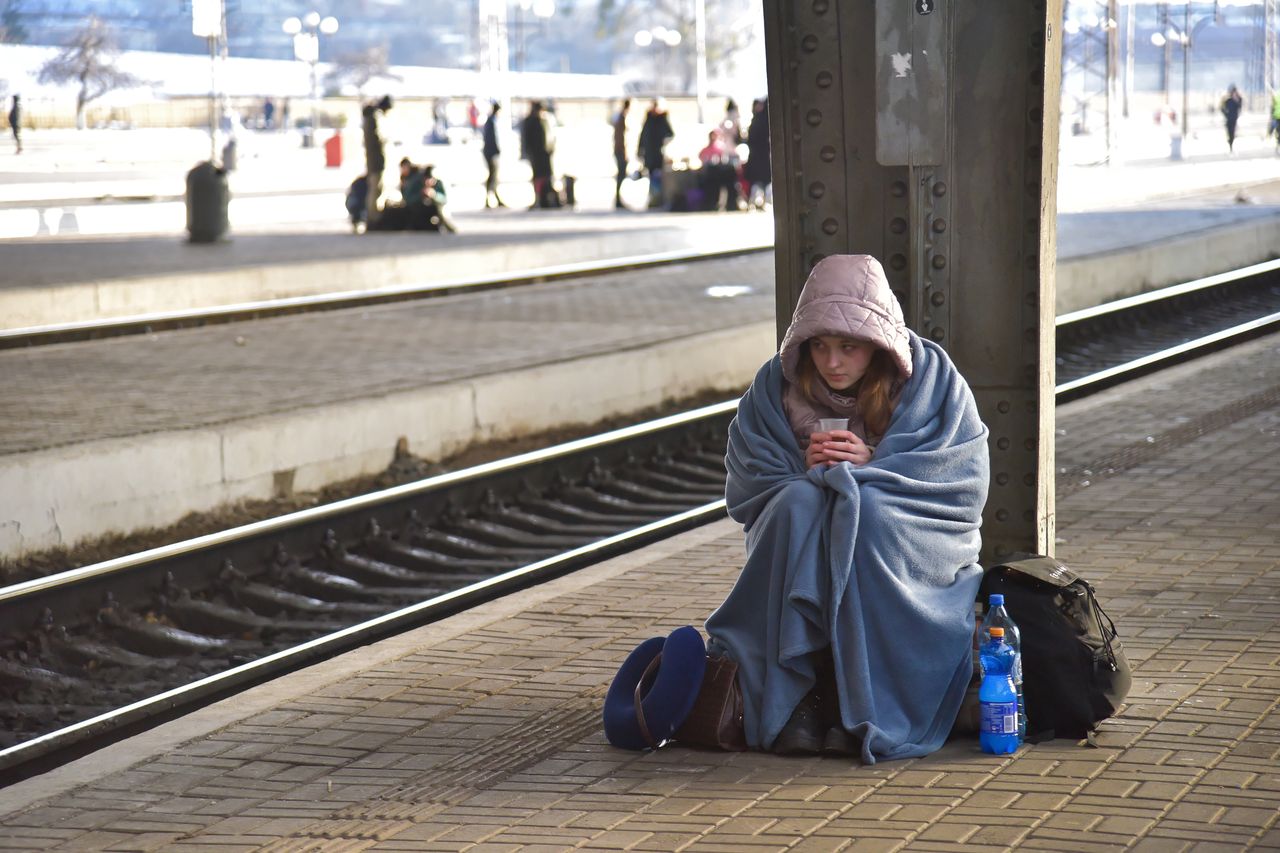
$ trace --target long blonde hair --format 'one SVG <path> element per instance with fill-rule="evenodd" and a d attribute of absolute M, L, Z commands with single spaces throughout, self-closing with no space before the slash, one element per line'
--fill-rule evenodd
<path fill-rule="evenodd" d="M 899 378 L 899 371 L 890 353 L 877 347 L 871 358 L 863 375 L 849 391 L 857 397 L 858 409 L 868 432 L 868 436 L 882 436 L 886 431 L 894 409 L 893 387 Z M 798 386 L 809 402 L 822 403 L 814 392 L 815 383 L 825 382 L 818 374 L 809 349 L 809 341 L 805 341 L 801 348 L 797 370 Z"/>

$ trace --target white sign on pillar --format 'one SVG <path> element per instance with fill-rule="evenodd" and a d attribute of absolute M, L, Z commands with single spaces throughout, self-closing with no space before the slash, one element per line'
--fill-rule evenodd
<path fill-rule="evenodd" d="M 876 0 L 875 9 L 877 62 L 876 67 L 876 103 L 877 161 L 884 166 L 938 165 L 944 163 L 946 143 L 948 69 L 946 52 L 947 0 Z"/>

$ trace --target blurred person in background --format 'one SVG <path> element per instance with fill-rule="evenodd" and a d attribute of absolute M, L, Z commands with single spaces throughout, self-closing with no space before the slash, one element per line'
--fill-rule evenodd
<path fill-rule="evenodd" d="M 617 171 L 615 193 L 615 209 L 626 209 L 621 197 L 621 188 L 627 176 L 627 169 L 628 159 L 626 151 L 626 125 L 631 103 L 630 98 L 625 98 L 612 123 L 614 156 Z"/>
<path fill-rule="evenodd" d="M 426 207 L 428 221 L 439 230 L 443 230 L 456 234 L 457 229 L 447 210 L 447 188 L 443 181 L 434 175 L 434 165 L 428 164 L 421 168 L 424 180 L 423 191 L 423 197 Z"/>
<path fill-rule="evenodd" d="M 763 209 L 769 196 L 769 187 L 771 183 L 770 144 L 767 98 L 758 98 L 753 103 L 753 117 L 747 133 L 748 159 L 744 168 L 744 178 L 748 186 L 748 205 Z"/>
<path fill-rule="evenodd" d="M 367 188 L 367 204 L 366 221 L 369 228 L 376 228 L 379 214 L 379 203 L 382 192 L 382 179 L 386 164 L 384 141 L 379 132 L 378 123 L 380 113 L 385 114 L 392 106 L 392 98 L 385 94 L 379 101 L 366 104 L 362 109 L 362 131 L 366 162 Z"/>
<path fill-rule="evenodd" d="M 744 141 L 741 130 L 739 107 L 732 98 L 727 98 L 726 103 L 726 113 L 719 126 L 720 131 L 724 138 L 725 144 L 731 148 L 735 147 Z"/>
<path fill-rule="evenodd" d="M 664 99 L 655 97 L 647 113 L 640 133 L 638 154 L 649 177 L 649 191 L 648 208 L 661 208 L 663 201 L 663 174 L 665 167 L 665 147 L 675 135 L 667 113 Z"/>
<path fill-rule="evenodd" d="M 727 142 L 723 127 L 709 131 L 708 143 L 699 154 L 701 164 L 698 184 L 704 194 L 701 209 L 710 211 L 722 209 L 732 211 L 739 209 L 739 192 L 738 159 L 735 146 Z M 725 206 L 721 207 L 722 192 Z"/>
<path fill-rule="evenodd" d="M 1229 152 L 1233 154 L 1237 123 L 1242 109 L 1243 101 L 1242 96 L 1235 85 L 1231 84 L 1220 105 L 1220 110 L 1224 116 Z"/>
<path fill-rule="evenodd" d="M 1280 89 L 1271 92 L 1270 132 L 1274 134 L 1278 153 L 1280 153 Z"/>
<path fill-rule="evenodd" d="M 15 143 L 16 149 L 15 154 L 22 154 L 21 131 L 21 114 L 20 97 L 17 93 L 12 96 L 11 108 L 8 113 L 8 120 Z"/>
<path fill-rule="evenodd" d="M 491 103 L 490 112 L 483 126 L 482 136 L 483 140 L 483 154 L 487 168 L 485 206 L 486 210 L 492 207 L 506 207 L 498 193 L 498 175 L 500 148 L 498 140 L 497 123 L 497 117 L 501 108 L 499 102 L 495 101 Z"/>
<path fill-rule="evenodd" d="M 529 112 L 521 126 L 521 139 L 522 157 L 528 161 L 531 167 L 534 202 L 529 209 L 557 207 L 553 181 L 552 158 L 554 137 L 550 135 L 550 129 L 541 100 L 531 102 Z"/>

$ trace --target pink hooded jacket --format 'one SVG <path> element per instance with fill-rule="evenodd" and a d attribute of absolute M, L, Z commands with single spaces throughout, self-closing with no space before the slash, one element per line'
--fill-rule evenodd
<path fill-rule="evenodd" d="M 890 288 L 881 264 L 871 255 L 833 255 L 822 259 L 812 270 L 805 284 L 779 352 L 784 376 L 787 382 L 782 401 L 791 426 L 803 447 L 821 417 L 849 417 L 851 430 L 865 441 L 879 437 L 866 435 L 865 426 L 857 408 L 856 398 L 835 392 L 820 383 L 817 390 L 822 399 L 817 405 L 803 395 L 798 386 L 798 368 L 805 342 L 818 335 L 829 335 L 867 340 L 892 355 L 904 384 L 912 371 L 909 335 L 899 303 Z"/>

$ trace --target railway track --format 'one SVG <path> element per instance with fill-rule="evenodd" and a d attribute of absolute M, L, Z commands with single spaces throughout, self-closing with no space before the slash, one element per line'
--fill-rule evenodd
<path fill-rule="evenodd" d="M 722 516 L 723 448 L 735 400 L 672 417 L 139 554 L 0 589 L 0 779 L 28 774 L 180 709 L 215 699 L 302 666 Z M 1280 261 L 1058 318 L 1059 401 L 1078 397 L 1131 376 L 1280 327 Z"/>
<path fill-rule="evenodd" d="M 1059 316 L 1056 320 L 1056 398 L 1063 403 L 1117 383 L 1235 343 L 1280 329 L 1280 260 L 1274 260 Z"/>

